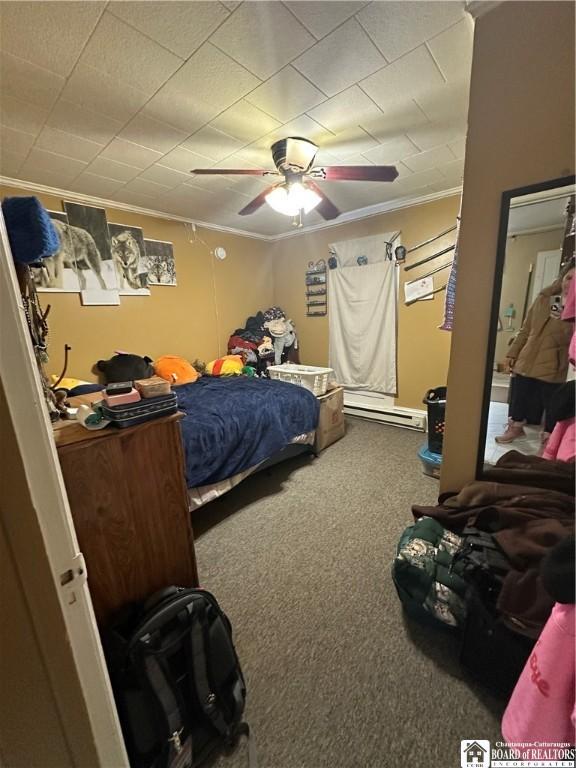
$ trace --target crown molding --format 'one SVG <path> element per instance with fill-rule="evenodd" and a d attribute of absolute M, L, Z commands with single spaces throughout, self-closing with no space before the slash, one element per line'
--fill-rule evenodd
<path fill-rule="evenodd" d="M 384 203 L 374 205 L 341 214 L 337 220 L 304 227 L 276 235 L 264 235 L 254 232 L 219 225 L 177 215 L 124 203 L 118 201 L 95 197 L 18 179 L 0 176 L 0 184 L 40 193 L 52 195 L 101 207 L 116 209 L 162 219 L 191 224 L 210 230 L 263 241 L 274 242 L 344 225 L 348 223 L 380 215 L 384 213 L 411 207 L 453 196 L 462 192 L 462 186 L 417 197 L 406 197 Z"/>
<path fill-rule="evenodd" d="M 563 223 L 558 223 L 560 224 L 555 224 L 538 227 L 522 229 L 510 230 L 507 234 L 507 238 L 510 238 L 522 236 L 526 236 L 560 230 L 563 231 Z"/>
<path fill-rule="evenodd" d="M 503 0 L 467 0 L 465 9 L 472 17 L 475 20 L 483 16 L 498 6 L 502 4 Z"/>
<path fill-rule="evenodd" d="M 396 200 L 370 206 L 341 214 L 336 221 L 327 222 L 301 228 L 269 238 L 273 241 L 279 241 L 326 229 L 336 228 L 352 222 L 369 218 L 393 211 L 416 206 L 461 194 L 462 185 L 448 190 L 424 195 L 415 198 L 411 197 L 400 198 Z"/>

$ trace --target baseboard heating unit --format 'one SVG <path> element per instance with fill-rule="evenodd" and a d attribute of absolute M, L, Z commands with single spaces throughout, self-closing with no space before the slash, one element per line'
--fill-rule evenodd
<path fill-rule="evenodd" d="M 344 413 L 348 415 L 420 431 L 426 431 L 427 425 L 427 413 L 423 410 L 393 406 L 393 398 L 385 397 L 381 398 L 375 397 L 359 397 L 354 394 L 345 392 L 344 399 Z"/>

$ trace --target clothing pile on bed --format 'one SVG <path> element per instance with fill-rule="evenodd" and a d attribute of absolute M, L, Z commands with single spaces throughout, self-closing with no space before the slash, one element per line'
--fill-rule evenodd
<path fill-rule="evenodd" d="M 279 365 L 286 362 L 299 363 L 298 342 L 292 321 L 286 317 L 285 312 L 279 307 L 271 307 L 263 312 L 259 310 L 255 315 L 248 318 L 244 327 L 235 330 L 230 337 L 228 343 L 228 352 L 233 355 L 241 355 L 248 366 L 254 366 L 258 375 L 266 375 L 266 371 L 269 365 Z"/>

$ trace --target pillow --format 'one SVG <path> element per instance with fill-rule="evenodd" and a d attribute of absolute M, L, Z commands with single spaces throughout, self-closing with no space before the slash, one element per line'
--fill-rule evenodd
<path fill-rule="evenodd" d="M 179 356 L 165 355 L 157 359 L 154 363 L 154 370 L 157 375 L 173 384 L 178 385 L 194 382 L 199 378 L 198 372 L 194 369 L 189 361 Z"/>
<path fill-rule="evenodd" d="M 106 384 L 120 382 L 133 381 L 137 379 L 148 378 L 155 374 L 151 364 L 152 360 L 148 356 L 142 357 L 137 355 L 124 353 L 115 354 L 110 360 L 101 360 L 97 362 L 96 369 L 102 373 Z"/>
<path fill-rule="evenodd" d="M 230 376 L 239 375 L 243 372 L 244 364 L 243 358 L 239 355 L 226 355 L 207 364 L 206 371 L 209 375 L 216 376 Z"/>

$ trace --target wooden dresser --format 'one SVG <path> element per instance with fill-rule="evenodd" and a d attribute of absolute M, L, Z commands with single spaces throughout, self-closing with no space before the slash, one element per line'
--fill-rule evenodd
<path fill-rule="evenodd" d="M 80 548 L 86 563 L 89 587 L 97 620 L 102 628 L 118 609 L 128 602 L 145 599 L 156 590 L 172 585 L 198 586 L 198 579 L 184 470 L 184 463 L 179 424 L 180 415 L 172 415 L 123 430 L 110 426 L 100 431 L 88 431 L 76 422 L 62 422 L 54 426 L 54 435 Z"/>

